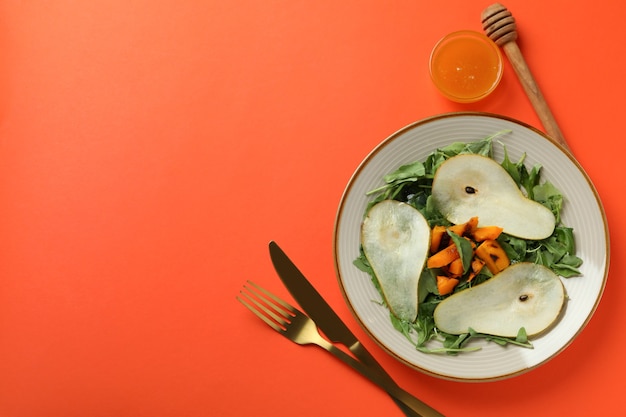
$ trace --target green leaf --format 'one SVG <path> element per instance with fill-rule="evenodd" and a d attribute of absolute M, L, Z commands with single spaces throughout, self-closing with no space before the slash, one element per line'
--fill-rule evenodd
<path fill-rule="evenodd" d="M 417 161 L 410 164 L 403 165 L 394 172 L 385 176 L 384 181 L 389 184 L 397 181 L 409 179 L 414 181 L 421 177 L 425 175 L 425 168 L 422 162 Z"/>
<path fill-rule="evenodd" d="M 433 274 L 431 269 L 425 267 L 422 271 L 418 285 L 418 303 L 423 303 L 426 299 L 429 294 L 436 294 L 437 292 L 436 278 Z"/>
<path fill-rule="evenodd" d="M 503 249 L 507 255 L 511 262 L 519 262 L 524 260 L 527 254 L 527 250 L 528 246 L 526 240 L 508 235 L 504 233 L 502 233 L 497 240 L 500 245 Z"/>
<path fill-rule="evenodd" d="M 517 336 L 515 340 L 519 343 L 528 343 L 528 339 L 527 334 L 524 327 L 521 327 L 518 332 Z"/>
<path fill-rule="evenodd" d="M 469 333 L 472 338 L 483 338 L 488 341 L 504 346 L 504 345 L 511 344 L 532 349 L 533 346 L 528 340 L 524 327 L 520 328 L 516 337 L 514 338 L 479 333 L 470 328 Z"/>
<path fill-rule="evenodd" d="M 542 183 L 544 184 L 534 185 L 533 190 L 534 200 L 540 202 L 545 202 L 552 198 L 557 197 L 561 197 L 561 193 L 552 183 L 548 182 Z"/>
<path fill-rule="evenodd" d="M 449 230 L 447 230 L 448 235 L 450 236 L 456 247 L 462 261 L 464 274 L 468 271 L 471 265 L 473 254 L 473 249 L 470 242 L 468 240 Z"/>
<path fill-rule="evenodd" d="M 411 331 L 414 327 L 410 323 L 397 318 L 394 314 L 390 313 L 390 319 L 394 328 L 400 332 L 412 343 L 414 343 L 411 335 Z"/>
<path fill-rule="evenodd" d="M 573 254 L 576 252 L 575 247 L 575 240 L 572 228 L 560 226 L 555 228 L 554 234 L 556 237 L 557 241 L 561 242 L 565 246 L 566 250 L 569 254 Z"/>
<path fill-rule="evenodd" d="M 581 275 L 581 271 L 577 268 L 582 265 L 582 259 L 574 255 L 567 254 L 557 263 L 551 265 L 551 269 L 558 275 L 568 278 Z"/>
<path fill-rule="evenodd" d="M 543 166 L 536 164 L 529 173 L 525 167 L 526 166 L 520 167 L 522 174 L 522 186 L 527 193 L 527 197 L 536 201 L 534 194 L 535 187 L 539 184 L 540 178 L 540 173 Z"/>
<path fill-rule="evenodd" d="M 354 260 L 353 263 L 358 269 L 364 272 L 370 273 L 374 272 L 364 256 L 360 256 L 360 257 Z"/>
<path fill-rule="evenodd" d="M 510 161 L 507 149 L 504 146 L 504 158 L 501 166 L 506 170 L 516 183 L 518 187 L 522 185 L 522 180 L 520 170 L 518 165 Z"/>

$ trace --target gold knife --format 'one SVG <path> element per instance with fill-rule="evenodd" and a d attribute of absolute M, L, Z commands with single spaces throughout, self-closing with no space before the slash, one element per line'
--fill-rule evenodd
<path fill-rule="evenodd" d="M 296 301 L 332 342 L 344 344 L 352 353 L 356 357 L 372 371 L 378 377 L 371 380 L 387 391 L 394 399 L 407 415 L 426 417 L 442 417 L 444 415 L 404 390 L 399 386 L 361 343 L 354 334 L 334 311 L 285 253 L 273 240 L 269 245 L 270 255 L 274 266 L 279 276 Z"/>

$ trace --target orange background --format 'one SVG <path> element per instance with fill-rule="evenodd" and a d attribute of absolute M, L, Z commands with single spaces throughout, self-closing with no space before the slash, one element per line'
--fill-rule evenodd
<path fill-rule="evenodd" d="M 621 378 L 625 374 L 626 312 L 623 250 L 613 248 L 611 270 L 602 302 L 590 323 L 567 350 L 535 371 L 505 381 L 476 384 L 443 381 L 402 366 L 368 339 L 345 305 L 334 274 L 331 233 L 342 190 L 356 167 L 374 146 L 401 127 L 422 118 L 449 111 L 478 110 L 506 115 L 542 128 L 508 62 L 501 85 L 491 97 L 472 106 L 448 102 L 434 88 L 426 71 L 430 49 L 443 34 L 460 29 L 481 30 L 480 12 L 491 3 L 472 0 L 427 1 L 301 0 L 163 1 L 156 0 L 32 1 L 6 0 L 0 6 L 0 411 L 2 417 L 147 416 L 402 416 L 401 412 L 380 390 L 320 350 L 296 346 L 272 331 L 234 299 L 249 278 L 292 301 L 271 266 L 266 243 L 276 239 L 400 385 L 449 416 L 618 416 L 625 409 Z M 602 199 L 614 240 L 623 234 L 623 106 L 626 59 L 621 45 L 626 7 L 622 1 L 592 2 L 510 0 L 505 3 L 518 22 L 519 44 L 574 153 L 595 184 Z"/>

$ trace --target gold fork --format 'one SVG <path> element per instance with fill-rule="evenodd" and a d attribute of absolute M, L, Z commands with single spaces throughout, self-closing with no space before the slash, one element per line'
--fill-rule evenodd
<path fill-rule="evenodd" d="M 272 328 L 288 339 L 300 345 L 316 345 L 324 349 L 369 379 L 384 390 L 396 400 L 402 402 L 405 414 L 416 417 L 444 417 L 438 412 L 395 384 L 389 384 L 388 380 L 382 378 L 375 372 L 322 337 L 314 321 L 302 312 L 253 282 L 248 281 L 237 298 L 240 302 Z"/>

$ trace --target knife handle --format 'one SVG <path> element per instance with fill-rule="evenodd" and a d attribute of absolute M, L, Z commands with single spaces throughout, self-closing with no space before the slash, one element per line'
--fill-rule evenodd
<path fill-rule="evenodd" d="M 359 342 L 351 347 L 350 351 L 357 350 L 359 354 L 363 356 L 363 352 L 370 356 L 371 360 L 375 362 L 376 368 L 369 366 L 349 355 L 331 343 L 327 342 L 318 344 L 323 348 L 340 360 L 348 365 L 387 392 L 402 409 L 408 417 L 443 417 L 445 416 L 400 387 L 383 369 L 371 356 Z"/>
<path fill-rule="evenodd" d="M 370 372 L 375 372 L 377 377 L 381 382 L 379 385 L 395 398 L 402 402 L 423 417 L 444 417 L 443 415 L 411 394 L 401 388 L 363 345 L 358 341 L 353 345 L 348 348 L 356 358 L 360 359 L 360 363 L 365 365 Z"/>

